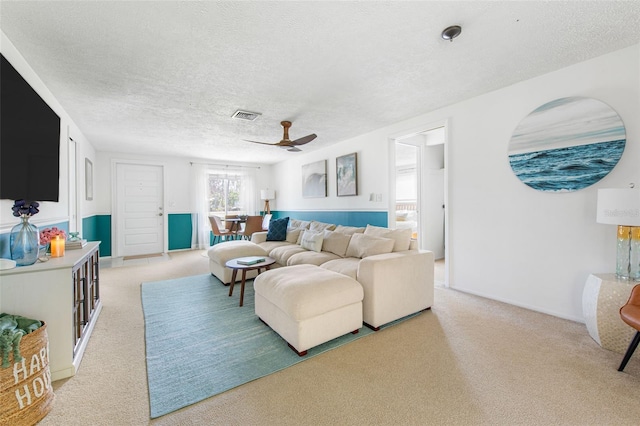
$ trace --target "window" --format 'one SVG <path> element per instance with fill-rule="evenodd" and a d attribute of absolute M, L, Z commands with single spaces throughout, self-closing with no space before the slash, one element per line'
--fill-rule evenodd
<path fill-rule="evenodd" d="M 243 202 L 246 198 L 243 193 L 245 190 L 245 185 L 243 185 L 243 177 L 239 174 L 219 174 L 209 173 L 208 200 L 209 214 L 214 214 L 222 218 L 228 215 L 247 215 L 249 209 L 245 206 Z"/>

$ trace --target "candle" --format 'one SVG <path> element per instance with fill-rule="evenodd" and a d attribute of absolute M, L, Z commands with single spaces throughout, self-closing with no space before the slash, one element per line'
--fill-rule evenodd
<path fill-rule="evenodd" d="M 65 248 L 65 240 L 59 236 L 55 236 L 57 237 L 52 238 L 50 242 L 51 246 L 51 257 L 60 257 L 64 256 Z"/>

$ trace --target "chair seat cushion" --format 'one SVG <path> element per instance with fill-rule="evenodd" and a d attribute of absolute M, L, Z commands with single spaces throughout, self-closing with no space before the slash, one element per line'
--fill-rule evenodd
<path fill-rule="evenodd" d="M 311 265 L 296 265 L 270 270 L 258 275 L 254 281 L 255 293 L 260 295 L 280 309 L 295 321 L 300 321 L 317 316 L 336 309 L 362 301 L 364 295 L 362 287 L 357 281 L 344 275 Z"/>

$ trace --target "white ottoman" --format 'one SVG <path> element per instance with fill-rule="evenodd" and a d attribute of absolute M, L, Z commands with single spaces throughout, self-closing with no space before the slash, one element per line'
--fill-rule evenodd
<path fill-rule="evenodd" d="M 362 302 L 364 294 L 362 287 L 357 281 L 345 275 L 324 269 L 314 265 L 296 265 L 263 272 L 254 279 L 255 301 L 255 311 L 259 318 L 280 335 L 299 356 L 305 356 L 308 349 L 350 332 L 357 333 L 363 324 Z"/>
<path fill-rule="evenodd" d="M 211 274 L 215 276 L 225 285 L 230 285 L 232 274 L 232 270 L 225 266 L 226 262 L 233 259 L 250 256 L 267 256 L 268 254 L 263 248 L 253 242 L 241 240 L 236 240 L 219 243 L 213 246 L 208 250 L 209 264 Z M 257 270 L 252 271 L 248 271 L 246 278 L 254 278 L 257 274 Z"/>

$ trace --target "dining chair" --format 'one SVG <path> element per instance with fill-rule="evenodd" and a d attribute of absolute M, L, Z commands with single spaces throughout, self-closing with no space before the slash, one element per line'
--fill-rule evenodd
<path fill-rule="evenodd" d="M 216 237 L 218 240 L 218 242 L 222 242 L 222 237 L 224 237 L 226 242 L 229 237 L 234 235 L 230 230 L 223 227 L 221 219 L 217 215 L 213 215 L 208 217 L 210 222 L 213 235 L 213 243 L 212 245 L 216 244 Z"/>
<path fill-rule="evenodd" d="M 263 220 L 262 216 L 247 216 L 246 221 L 243 231 L 237 234 L 242 237 L 250 240 L 253 233 L 263 231 L 262 224 Z"/>
<path fill-rule="evenodd" d="M 272 214 L 269 213 L 264 215 L 262 221 L 262 230 L 267 231 L 268 231 L 269 227 L 270 219 L 271 221 Z"/>
<path fill-rule="evenodd" d="M 224 220 L 225 224 L 225 228 L 229 229 L 230 232 L 236 236 L 241 232 L 242 222 L 239 215 L 235 214 L 226 214 Z"/>
<path fill-rule="evenodd" d="M 622 371 L 633 354 L 640 341 L 640 284 L 633 287 L 629 298 L 625 305 L 620 308 L 620 317 L 624 322 L 635 329 L 636 333 L 631 342 L 617 371 Z"/>

